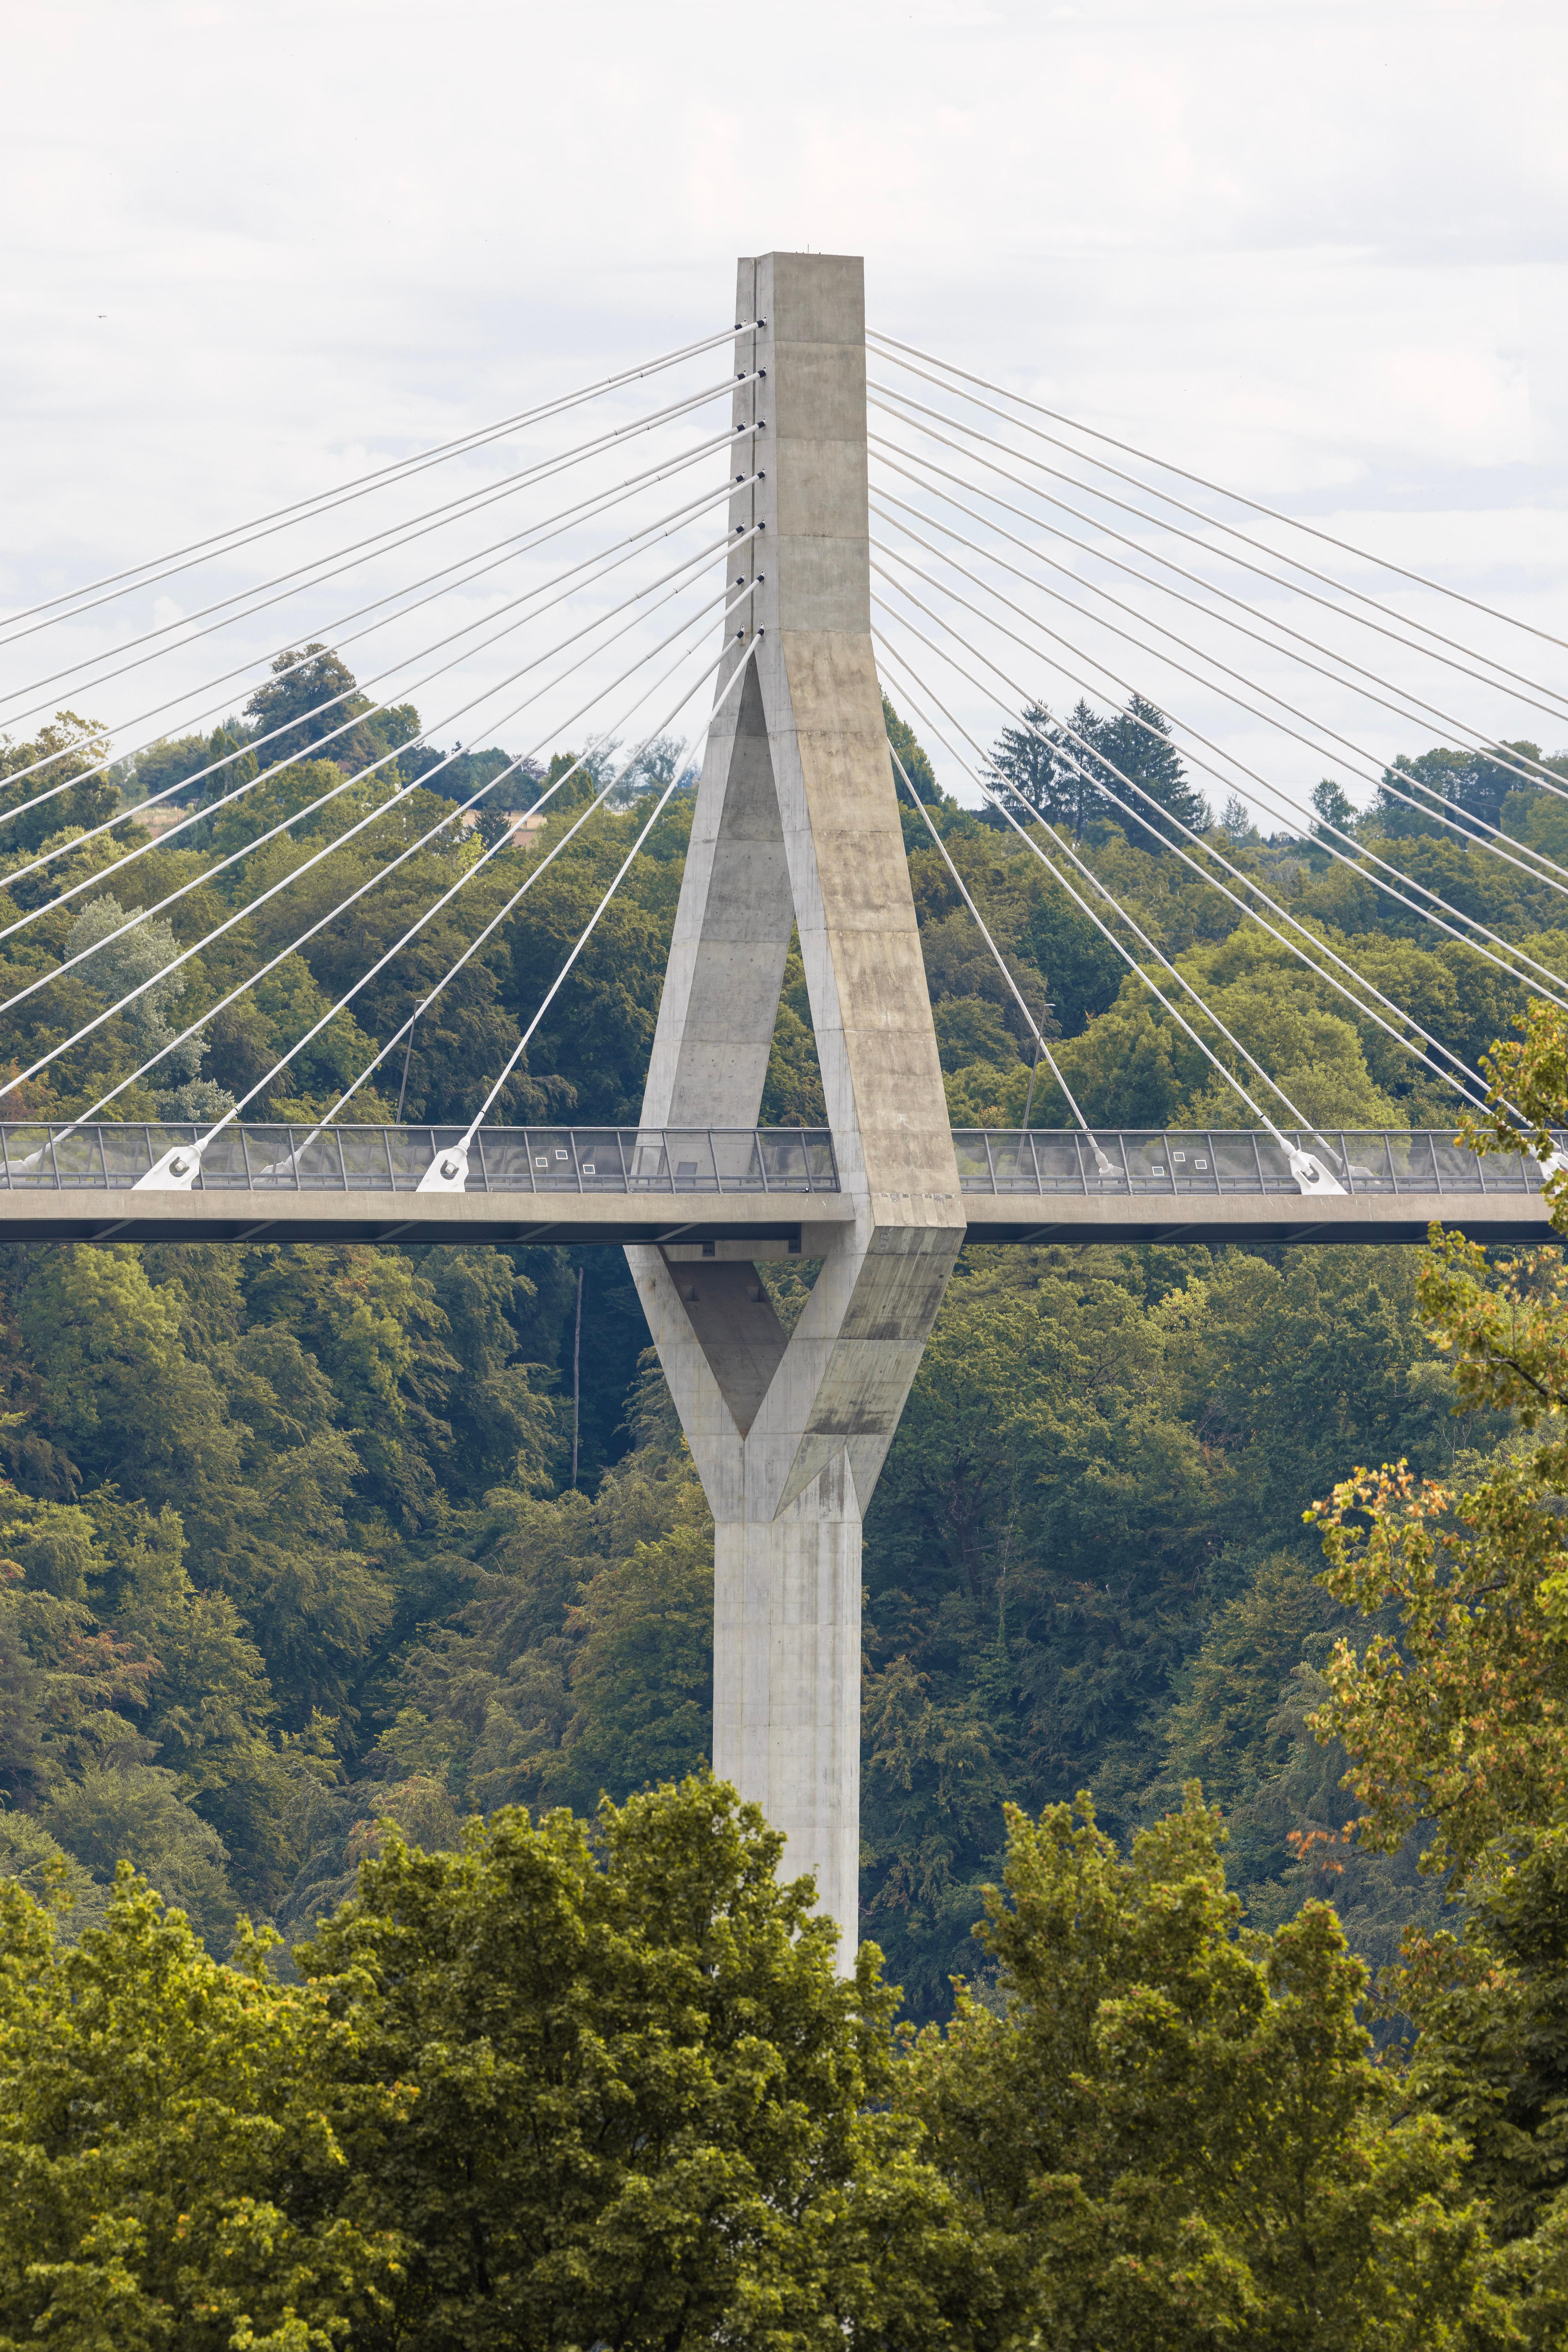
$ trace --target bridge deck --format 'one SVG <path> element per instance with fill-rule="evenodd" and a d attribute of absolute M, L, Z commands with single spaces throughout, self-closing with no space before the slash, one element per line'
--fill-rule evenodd
<path fill-rule="evenodd" d="M 418 1181 L 458 1129 L 357 1128 L 329 1131 L 237 1125 L 206 1151 L 196 1190 L 138 1192 L 135 1181 L 175 1143 L 195 1143 L 196 1128 L 131 1125 L 90 1127 L 0 1124 L 0 1239 L 405 1239 L 617 1244 L 658 1241 L 680 1253 L 818 1255 L 852 1213 L 839 1188 L 830 1137 L 819 1130 L 488 1129 L 477 1140 L 466 1194 L 420 1193 Z M 1434 1219 L 1489 1241 L 1549 1238 L 1541 1170 L 1528 1158 L 1476 1158 L 1443 1132 L 1320 1133 L 1300 1138 L 1346 1188 L 1338 1195 L 1302 1197 L 1278 1145 L 1251 1131 L 961 1132 L 953 1138 L 973 1240 L 1384 1242 L 1420 1240 Z"/>
<path fill-rule="evenodd" d="M 956 1131 L 954 1139 L 973 1238 L 994 1240 L 1384 1242 L 1421 1240 L 1434 1220 L 1489 1242 L 1551 1238 L 1542 1170 L 1529 1155 L 1480 1157 L 1458 1145 L 1450 1130 L 1342 1131 L 1321 1129 L 1291 1138 L 1318 1159 L 1343 1187 L 1342 1193 L 1304 1198 L 1282 1150 L 1265 1133 L 1251 1131 L 1101 1130 L 1089 1139 L 1071 1130 Z"/>

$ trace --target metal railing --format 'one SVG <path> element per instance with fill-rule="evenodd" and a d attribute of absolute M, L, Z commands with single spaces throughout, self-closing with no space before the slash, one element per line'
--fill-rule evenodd
<path fill-rule="evenodd" d="M 837 1194 L 838 1176 L 830 1133 L 813 1129 L 651 1129 L 605 1128 L 484 1128 L 470 1149 L 468 1191 L 530 1194 Z M 1266 1132 L 1244 1130 L 954 1130 L 961 1188 L 965 1194 L 1102 1197 L 1300 1194 L 1284 1152 Z M 198 1185 L 204 1192 L 409 1192 L 462 1130 L 455 1127 L 311 1127 L 236 1123 L 205 1149 Z M 1540 1193 L 1544 1172 L 1530 1154 L 1480 1157 L 1458 1145 L 1451 1130 L 1317 1130 L 1293 1139 L 1321 1159 L 1348 1192 L 1360 1195 L 1446 1197 Z M 196 1142 L 204 1129 L 189 1123 L 0 1123 L 0 1190 L 116 1192 L 129 1188 L 175 1144 Z M 1556 1139 L 1568 1156 L 1568 1130 Z"/>
<path fill-rule="evenodd" d="M 496 1128 L 479 1130 L 469 1152 L 468 1192 L 548 1194 L 797 1194 L 839 1191 L 831 1138 L 826 1130 L 661 1130 L 605 1128 Z M 317 1130 L 309 1126 L 235 1124 L 204 1150 L 197 1187 L 205 1191 L 401 1192 L 414 1191 L 437 1155 L 460 1139 L 460 1127 L 353 1127 Z M 175 1145 L 195 1143 L 205 1129 L 192 1124 L 0 1124 L 0 1188 L 14 1191 L 123 1192 Z"/>
<path fill-rule="evenodd" d="M 1107 1197 L 1299 1194 L 1285 1152 L 1267 1133 L 1249 1130 L 1095 1130 L 1091 1139 L 1076 1130 L 955 1130 L 954 1135 L 962 1190 L 968 1194 Z M 1320 1159 L 1347 1192 L 1358 1195 L 1445 1197 L 1539 1193 L 1546 1178 L 1530 1153 L 1480 1157 L 1458 1144 L 1451 1130 L 1324 1130 L 1301 1131 L 1291 1139 Z M 1559 1150 L 1568 1153 L 1567 1132 L 1555 1134 Z"/>

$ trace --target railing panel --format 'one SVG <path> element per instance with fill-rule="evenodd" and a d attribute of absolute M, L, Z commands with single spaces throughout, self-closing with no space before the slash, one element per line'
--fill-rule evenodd
<path fill-rule="evenodd" d="M 1215 1131 L 1206 1138 L 1216 1189 L 1223 1193 L 1257 1193 L 1264 1189 L 1259 1144 L 1268 1139 L 1251 1131 Z"/>
<path fill-rule="evenodd" d="M 581 1189 L 588 1192 L 622 1192 L 625 1188 L 618 1131 L 613 1129 L 581 1129 L 573 1130 L 577 1175 Z"/>
<path fill-rule="evenodd" d="M 106 1188 L 96 1134 L 92 1129 L 64 1128 L 55 1129 L 50 1147 L 44 1156 L 45 1162 L 51 1165 L 54 1177 L 62 1187 L 102 1190 Z"/>
<path fill-rule="evenodd" d="M 707 1129 L 666 1130 L 666 1146 L 676 1192 L 714 1193 L 719 1188 L 711 1136 Z"/>
<path fill-rule="evenodd" d="M 761 1150 L 756 1131 L 716 1131 L 711 1138 L 720 1191 L 726 1192 L 760 1192 L 767 1189 Z"/>
<path fill-rule="evenodd" d="M 1434 1192 L 1439 1190 L 1437 1168 L 1433 1156 L 1431 1135 L 1426 1131 L 1414 1131 L 1407 1136 L 1390 1136 L 1389 1146 L 1394 1168 L 1395 1191 L 1400 1193 Z"/>
<path fill-rule="evenodd" d="M 801 1130 L 808 1185 L 814 1191 L 837 1192 L 839 1189 L 839 1179 L 831 1135 L 827 1130 Z"/>
<path fill-rule="evenodd" d="M 532 1190 L 537 1192 L 577 1191 L 578 1181 L 572 1131 L 567 1129 L 528 1129 L 525 1135 Z"/>
<path fill-rule="evenodd" d="M 425 1128 L 396 1128 L 384 1130 L 392 1189 L 396 1192 L 414 1191 L 434 1162 L 439 1130 Z M 451 1130 L 451 1140 L 458 1140 L 458 1130 Z"/>
<path fill-rule="evenodd" d="M 1123 1131 L 1121 1140 L 1131 1192 L 1135 1195 L 1152 1193 L 1174 1193 L 1168 1148 L 1165 1133 L 1151 1131 Z"/>
<path fill-rule="evenodd" d="M 1388 1136 L 1380 1131 L 1347 1131 L 1344 1135 L 1345 1165 L 1342 1178 L 1355 1193 L 1388 1194 L 1394 1192 L 1394 1165 Z"/>
<path fill-rule="evenodd" d="M 984 1130 L 953 1130 L 953 1142 L 962 1189 L 989 1192 L 991 1187 L 990 1163 Z"/>
<path fill-rule="evenodd" d="M 297 1181 L 290 1129 L 283 1125 L 258 1123 L 246 1125 L 241 1133 L 240 1165 L 244 1171 L 247 1189 L 254 1191 L 295 1190 Z"/>
<path fill-rule="evenodd" d="M 992 1189 L 998 1194 L 1019 1192 L 1037 1193 L 1041 1183 L 1026 1130 L 995 1130 L 990 1132 Z"/>
<path fill-rule="evenodd" d="M 506 1191 L 530 1192 L 534 1188 L 529 1139 L 525 1133 L 515 1130 L 489 1130 L 483 1133 L 482 1172 L 484 1188 L 487 1192 Z"/>
<path fill-rule="evenodd" d="M 388 1135 L 397 1130 L 356 1127 L 339 1129 L 344 1185 L 348 1190 L 381 1192 L 393 1190 L 393 1176 L 387 1146 Z"/>
<path fill-rule="evenodd" d="M 628 1188 L 634 1192 L 669 1192 L 672 1188 L 668 1155 L 663 1132 L 657 1130 L 634 1130 L 630 1139 Z"/>
<path fill-rule="evenodd" d="M 1483 1180 L 1481 1158 L 1458 1144 L 1449 1135 L 1432 1135 L 1429 1139 L 1442 1190 L 1445 1193 L 1483 1191 L 1492 1181 L 1491 1171 L 1494 1168 L 1498 1171 L 1497 1182 L 1500 1190 L 1501 1162 L 1494 1161 L 1488 1163 L 1488 1176 Z"/>
<path fill-rule="evenodd" d="M 1173 1184 L 1178 1193 L 1213 1193 L 1218 1190 L 1215 1169 L 1215 1158 L 1208 1133 L 1170 1131 L 1166 1132 L 1167 1160 Z"/>
<path fill-rule="evenodd" d="M 1082 1196 L 1086 1190 L 1092 1192 L 1108 1189 L 1093 1153 L 1086 1148 L 1078 1130 L 1041 1130 L 1029 1133 L 1027 1156 L 1020 1154 L 1019 1168 L 1033 1161 L 1036 1190 Z M 1120 1155 L 1113 1150 L 1109 1156 L 1121 1180 Z M 1108 1188 L 1118 1192 L 1126 1188 L 1119 1180 Z"/>
<path fill-rule="evenodd" d="M 202 1154 L 199 1184 L 204 1191 L 223 1190 L 247 1192 L 253 1187 L 248 1165 L 246 1135 L 237 1123 L 225 1129 Z"/>

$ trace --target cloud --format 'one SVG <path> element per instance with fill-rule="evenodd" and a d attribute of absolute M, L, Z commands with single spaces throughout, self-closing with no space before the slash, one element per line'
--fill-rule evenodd
<path fill-rule="evenodd" d="M 1080 9 L 798 0 L 783 17 L 693 0 L 571 11 L 453 0 L 436 16 L 412 0 L 60 2 L 20 19 L 9 47 L 0 492 L 9 525 L 0 593 L 20 604 L 470 426 L 724 320 L 736 253 L 791 246 L 865 252 L 873 314 L 890 330 L 1116 434 L 1498 597 L 1568 637 L 1568 557 L 1554 522 L 1565 482 L 1563 18 L 1558 6 L 1416 0 L 1111 1 Z M 233 641 L 258 660 L 351 602 L 288 604 Z M 154 621 L 145 595 L 68 636 L 72 654 Z M 169 670 L 193 685 L 217 669 L 225 640 L 187 646 Z M 422 642 L 414 625 L 371 646 L 379 657 Z M 115 723 L 142 705 L 104 691 L 103 716 Z M 212 593 L 263 573 L 261 559 L 218 578 Z M 16 648 L 1 664 L 7 685 L 31 674 Z"/>

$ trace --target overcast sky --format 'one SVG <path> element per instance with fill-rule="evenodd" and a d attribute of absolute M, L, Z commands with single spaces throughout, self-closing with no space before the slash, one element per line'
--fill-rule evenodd
<path fill-rule="evenodd" d="M 916 6 L 817 0 L 751 9 L 698 0 L 571 7 L 394 0 L 12 1 L 7 38 L 0 400 L 1 594 L 15 607 L 467 428 L 728 320 L 736 253 L 799 247 L 864 253 L 873 321 L 1097 425 L 1296 511 L 1568 638 L 1564 71 L 1568 16 L 1559 0 L 1251 0 Z M 1259 731 L 1205 696 L 1205 721 L 1300 782 L 1322 770 L 1314 751 L 1267 752 Z M 1568 729 L 1494 698 L 1471 706 L 1489 730 L 1568 741 Z M 1509 641 L 1478 616 L 1416 597 L 1405 608 L 1495 651 Z M 1380 756 L 1421 741 L 1401 720 L 1358 710 L 1354 727 Z M 128 599 L 91 646 L 194 607 Z M 1509 654 L 1534 675 L 1568 687 L 1568 655 L 1515 636 Z M 142 706 L 104 688 L 91 713 L 112 725 Z M 17 650 L 4 657 L 11 686 L 42 672 Z M 189 655 L 181 683 L 205 680 L 217 658 Z M 1321 705 L 1349 727 L 1350 704 L 1333 689 Z"/>

